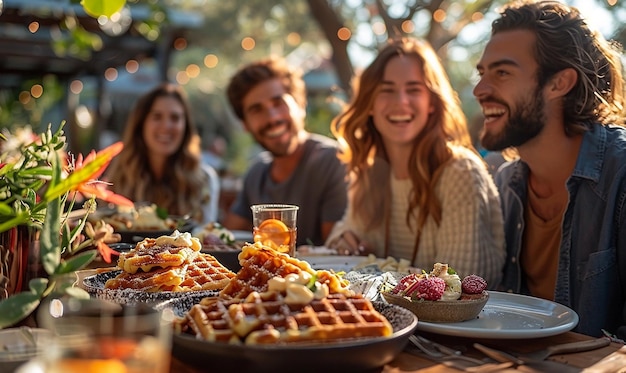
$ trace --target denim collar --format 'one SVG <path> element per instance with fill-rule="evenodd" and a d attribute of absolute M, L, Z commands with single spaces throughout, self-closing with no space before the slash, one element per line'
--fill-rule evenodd
<path fill-rule="evenodd" d="M 589 130 L 584 133 L 582 142 L 575 167 L 572 173 L 572 176 L 582 178 L 589 179 L 595 182 L 599 180 L 604 160 L 604 156 L 607 144 L 607 135 L 606 128 L 602 125 L 598 124 L 594 124 Z"/>

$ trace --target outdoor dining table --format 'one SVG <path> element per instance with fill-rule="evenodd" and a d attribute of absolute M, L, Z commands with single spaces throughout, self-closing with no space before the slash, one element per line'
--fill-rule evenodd
<path fill-rule="evenodd" d="M 419 332 L 416 333 L 424 336 L 433 341 L 464 351 L 465 355 L 482 359 L 486 357 L 472 347 L 474 343 L 479 343 L 497 348 L 501 350 L 517 353 L 522 353 L 534 351 L 553 345 L 592 339 L 592 337 L 574 332 L 568 332 L 552 336 L 533 339 L 477 339 Z M 626 365 L 626 346 L 612 341 L 608 346 L 590 351 L 550 356 L 548 360 L 564 364 L 559 372 L 578 371 L 588 373 L 594 373 L 623 372 Z M 392 373 L 415 372 L 426 373 L 459 372 L 460 370 L 451 367 L 442 362 L 433 361 L 425 357 L 410 353 L 407 348 L 386 365 L 370 373 Z M 172 356 L 170 373 L 190 373 L 211 372 L 209 361 L 203 369 L 193 366 Z M 507 368 L 498 372 L 549 372 L 554 370 L 539 370 L 527 365 Z M 297 372 L 296 366 L 293 372 Z M 559 368 L 558 364 L 554 369 Z"/>

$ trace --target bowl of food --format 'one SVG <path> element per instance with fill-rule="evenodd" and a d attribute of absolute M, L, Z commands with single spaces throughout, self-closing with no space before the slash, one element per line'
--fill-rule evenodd
<path fill-rule="evenodd" d="M 382 297 L 389 303 L 401 306 L 408 309 L 416 315 L 421 322 L 447 323 L 460 322 L 475 319 L 480 313 L 489 299 L 489 294 L 486 290 L 487 285 L 484 279 L 476 275 L 470 275 L 461 279 L 453 269 L 449 268 L 447 264 L 436 263 L 433 270 L 429 273 L 418 274 L 414 273 L 402 277 L 399 282 L 390 288 L 381 290 Z"/>
<path fill-rule="evenodd" d="M 443 323 L 450 322 L 460 322 L 475 319 L 481 312 L 488 300 L 489 294 L 486 292 L 477 296 L 469 295 L 463 295 L 460 299 L 452 301 L 436 301 L 420 300 L 414 301 L 402 296 L 389 293 L 382 293 L 385 300 L 389 303 L 404 307 L 412 312 L 417 316 L 419 321 Z"/>
<path fill-rule="evenodd" d="M 210 222 L 203 226 L 193 230 L 193 236 L 199 239 L 202 245 L 201 252 L 214 256 L 222 265 L 234 272 L 238 272 L 241 267 L 238 257 L 245 242 L 236 240 L 235 234 L 231 231 L 227 229 L 217 222 Z"/>
<path fill-rule="evenodd" d="M 119 234 L 121 238 L 120 242 L 134 244 L 141 241 L 146 238 L 155 238 L 170 234 L 176 230 L 180 232 L 191 232 L 196 226 L 195 222 L 187 217 L 183 217 L 171 216 L 153 204 L 139 204 L 134 207 L 130 208 L 122 206 L 117 206 L 113 208 L 101 208 L 89 217 L 90 221 L 101 221 L 112 226 L 115 232 Z"/>

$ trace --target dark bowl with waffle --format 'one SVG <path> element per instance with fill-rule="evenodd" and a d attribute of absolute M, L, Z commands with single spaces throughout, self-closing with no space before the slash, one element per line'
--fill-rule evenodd
<path fill-rule="evenodd" d="M 177 232 L 168 236 L 162 236 L 156 239 L 146 238 L 128 251 L 120 253 L 117 263 L 117 269 L 89 276 L 83 279 L 83 288 L 89 292 L 92 296 L 124 304 L 146 302 L 151 303 L 182 296 L 192 292 L 200 292 L 204 295 L 211 295 L 224 288 L 236 274 L 224 266 L 212 255 L 200 252 L 201 246 L 200 242 L 188 233 Z"/>
<path fill-rule="evenodd" d="M 313 269 L 305 262 L 255 243 L 245 245 L 239 257 L 242 267 L 217 297 L 204 297 L 192 295 L 163 302 L 155 308 L 171 314 L 173 321 L 173 356 L 208 372 L 236 371 L 241 372 L 340 372 L 367 371 L 383 366 L 403 350 L 417 325 L 417 319 L 413 313 L 401 307 L 382 302 L 373 302 L 353 292 L 342 278 L 333 272 Z M 310 286 L 310 278 L 315 279 L 315 289 L 326 288 L 327 292 L 319 297 L 301 298 L 291 297 L 293 288 Z M 275 288 L 282 278 L 285 282 L 285 289 Z"/>
<path fill-rule="evenodd" d="M 417 325 L 417 319 L 413 313 L 401 307 L 382 302 L 372 302 L 374 309 L 388 319 L 394 331 L 389 337 L 375 337 L 349 338 L 320 343 L 278 343 L 253 345 L 224 343 L 224 342 L 200 340 L 195 336 L 188 334 L 173 334 L 173 355 L 183 361 L 209 372 L 235 371 L 240 372 L 284 372 L 288 371 L 307 372 L 348 372 L 373 370 L 386 364 L 392 360 L 405 348 L 409 336 L 413 334 Z M 204 298 L 200 295 L 192 295 L 182 298 L 172 299 L 159 304 L 155 308 L 181 316 Z M 207 361 L 212 362 L 208 368 Z"/>

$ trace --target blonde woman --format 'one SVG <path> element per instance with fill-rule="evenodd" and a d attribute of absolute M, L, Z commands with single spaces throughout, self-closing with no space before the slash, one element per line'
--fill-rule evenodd
<path fill-rule="evenodd" d="M 359 77 L 352 102 L 333 121 L 331 129 L 343 147 L 342 160 L 346 163 L 350 178 L 348 209 L 342 221 L 336 225 L 326 244 L 342 253 L 373 253 L 380 257 L 390 256 L 409 260 L 414 266 L 428 270 L 437 262 L 447 263 L 461 275 L 477 274 L 486 279 L 493 289 L 499 282 L 504 259 L 504 238 L 502 216 L 497 190 L 484 163 L 472 147 L 464 116 L 457 97 L 440 62 L 432 48 L 425 42 L 415 39 L 405 38 L 390 41 Z"/>
<path fill-rule="evenodd" d="M 111 189 L 136 202 L 149 202 L 167 210 L 169 215 L 189 215 L 199 224 L 217 220 L 218 189 L 210 186 L 217 176 L 216 171 L 209 166 L 201 164 L 200 139 L 192 122 L 186 94 L 178 85 L 163 83 L 139 98 L 128 120 L 123 138 L 124 150 L 118 155 L 109 168 L 107 178 L 112 184 Z"/>

